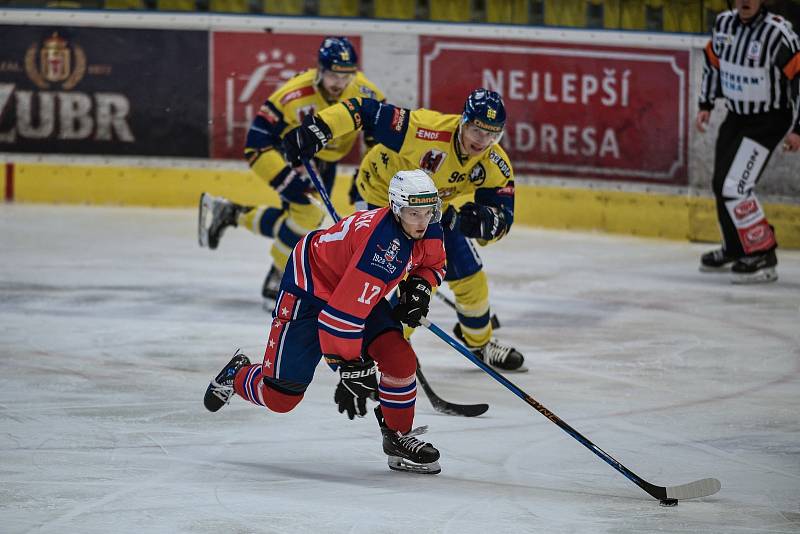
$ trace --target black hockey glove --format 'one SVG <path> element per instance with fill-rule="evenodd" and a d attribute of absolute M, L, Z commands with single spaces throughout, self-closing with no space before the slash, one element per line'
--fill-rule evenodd
<path fill-rule="evenodd" d="M 458 219 L 458 215 L 457 211 L 453 205 L 449 205 L 442 215 L 440 222 L 443 228 L 445 228 L 451 231 L 455 229 L 457 225 Z"/>
<path fill-rule="evenodd" d="M 303 160 L 309 160 L 318 152 L 323 149 L 332 136 L 330 128 L 325 124 L 323 120 L 313 115 L 308 115 L 304 119 L 301 125 L 287 133 L 284 137 L 282 143 L 283 152 L 286 159 L 290 166 L 295 167 L 302 165 Z"/>
<path fill-rule="evenodd" d="M 287 165 L 270 183 L 282 200 L 293 203 L 306 204 L 310 202 L 305 194 L 313 190 L 313 186 L 308 175 L 296 171 Z"/>
<path fill-rule="evenodd" d="M 499 208 L 481 205 L 471 202 L 467 202 L 459 209 L 459 227 L 462 233 L 467 237 L 480 239 L 488 241 L 502 236 L 507 230 L 505 215 Z"/>
<path fill-rule="evenodd" d="M 393 308 L 393 317 L 397 320 L 406 324 L 412 327 L 416 327 L 420 326 L 420 320 L 428 314 L 431 295 L 431 285 L 423 278 L 412 275 L 406 280 L 401 281 L 399 285 L 399 304 Z"/>
<path fill-rule="evenodd" d="M 373 360 L 367 358 L 352 361 L 340 360 L 339 366 L 340 380 L 335 391 L 334 400 L 337 404 L 339 413 L 347 413 L 348 418 L 352 420 L 357 414 L 360 418 L 367 413 L 366 402 L 367 397 L 373 400 L 378 400 L 378 387 L 375 364 Z"/>

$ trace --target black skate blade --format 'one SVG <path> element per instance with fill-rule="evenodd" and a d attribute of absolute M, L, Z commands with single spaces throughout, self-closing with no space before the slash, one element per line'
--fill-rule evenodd
<path fill-rule="evenodd" d="M 388 456 L 388 467 L 393 470 L 418 474 L 437 474 L 441 472 L 441 469 L 438 461 L 425 464 L 417 463 L 407 459 L 397 456 Z"/>

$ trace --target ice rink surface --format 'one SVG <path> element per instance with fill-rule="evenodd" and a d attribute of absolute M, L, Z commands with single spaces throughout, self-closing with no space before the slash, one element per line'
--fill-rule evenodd
<path fill-rule="evenodd" d="M 698 256 L 710 246 L 604 235 L 515 228 L 509 237 L 481 251 L 491 283 L 493 308 L 503 324 L 497 335 L 526 354 L 529 373 L 508 375 L 511 380 L 638 475 L 657 485 L 676 485 L 709 476 L 720 479 L 723 489 L 714 496 L 665 508 L 528 405 L 426 330 L 412 337 L 431 385 L 444 399 L 464 403 L 489 402 L 488 414 L 472 419 L 436 414 L 420 390 L 415 423 L 431 425 L 426 438 L 441 450 L 442 474 L 429 476 L 390 472 L 372 416 L 352 422 L 338 413 L 332 399 L 337 376 L 322 365 L 299 408 L 280 416 L 236 399 L 217 414 L 206 413 L 201 400 L 208 382 L 239 347 L 260 362 L 269 318 L 261 309 L 260 287 L 268 266 L 268 241 L 241 229 L 230 229 L 216 252 L 198 248 L 195 235 L 196 211 L 0 205 L 0 369 L 0 532 L 107 533 L 480 533 L 787 533 L 800 531 L 800 252 L 780 250 L 777 284 L 742 287 L 730 285 L 726 275 L 699 273 Z M 449 332 L 455 315 L 436 299 L 429 317 Z"/>

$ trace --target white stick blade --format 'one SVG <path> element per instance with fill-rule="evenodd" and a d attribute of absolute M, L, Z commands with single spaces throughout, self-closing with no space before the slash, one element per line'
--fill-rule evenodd
<path fill-rule="evenodd" d="M 692 499 L 704 497 L 712 495 L 716 493 L 721 489 L 721 485 L 720 481 L 714 478 L 706 478 L 689 483 L 677 486 L 667 487 L 666 490 L 667 498 L 682 500 Z"/>

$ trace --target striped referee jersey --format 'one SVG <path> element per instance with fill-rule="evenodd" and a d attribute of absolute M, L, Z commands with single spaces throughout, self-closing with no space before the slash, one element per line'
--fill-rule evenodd
<path fill-rule="evenodd" d="M 699 106 L 701 110 L 712 110 L 716 98 L 725 97 L 729 111 L 742 115 L 763 113 L 773 110 L 794 110 L 794 131 L 800 134 L 800 50 L 800 41 L 787 20 L 762 8 L 749 23 L 744 23 L 739 19 L 736 9 L 723 12 L 717 16 L 712 32 L 712 36 L 705 49 L 705 63 L 703 73 Z"/>

